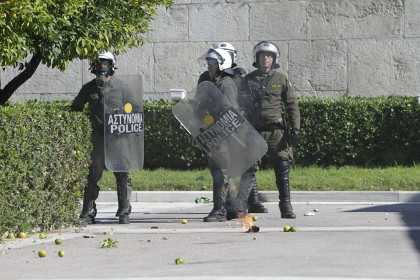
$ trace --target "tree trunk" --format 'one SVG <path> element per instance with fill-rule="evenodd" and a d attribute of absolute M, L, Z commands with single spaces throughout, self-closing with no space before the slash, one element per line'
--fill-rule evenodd
<path fill-rule="evenodd" d="M 24 70 L 20 73 L 14 78 L 2 89 L 0 87 L 0 105 L 5 105 L 5 104 L 17 89 L 23 84 L 30 78 L 32 77 L 39 65 L 42 59 L 41 55 L 39 53 L 35 53 L 37 54 L 34 54 L 30 61 L 27 65 L 26 69 Z"/>

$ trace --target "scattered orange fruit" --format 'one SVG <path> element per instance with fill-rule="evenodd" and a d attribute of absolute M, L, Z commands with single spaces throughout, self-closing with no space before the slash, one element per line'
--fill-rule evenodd
<path fill-rule="evenodd" d="M 38 252 L 38 256 L 42 258 L 42 257 L 46 257 L 46 251 L 44 250 L 42 250 Z"/>

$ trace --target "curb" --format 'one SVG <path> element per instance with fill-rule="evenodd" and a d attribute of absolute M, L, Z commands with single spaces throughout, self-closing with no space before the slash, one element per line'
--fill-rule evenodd
<path fill-rule="evenodd" d="M 292 202 L 378 202 L 401 203 L 420 203 L 420 192 L 396 191 L 329 191 L 291 191 Z M 212 191 L 133 191 L 131 195 L 131 202 L 193 202 L 198 197 L 203 197 L 212 198 Z M 278 202 L 279 200 L 277 191 L 259 191 L 259 200 L 262 202 Z M 97 202 L 117 202 L 117 191 L 101 191 L 97 200 Z"/>

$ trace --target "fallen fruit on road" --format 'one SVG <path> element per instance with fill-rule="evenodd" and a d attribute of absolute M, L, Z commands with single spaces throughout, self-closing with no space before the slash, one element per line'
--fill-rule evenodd
<path fill-rule="evenodd" d="M 294 226 L 293 225 L 290 229 L 291 232 L 297 232 L 297 228 Z"/>
<path fill-rule="evenodd" d="M 12 239 L 16 238 L 15 237 L 14 233 L 9 233 L 7 237 L 7 238 Z"/>
<path fill-rule="evenodd" d="M 60 257 L 64 257 L 65 256 L 65 252 L 61 250 L 58 252 L 58 256 Z"/>
<path fill-rule="evenodd" d="M 18 238 L 26 238 L 26 233 L 24 232 L 19 232 L 18 234 Z"/>
<path fill-rule="evenodd" d="M 46 251 L 44 250 L 42 250 L 38 252 L 38 256 L 41 257 L 46 257 Z"/>
<path fill-rule="evenodd" d="M 182 224 L 187 224 L 188 222 L 188 221 L 184 219 L 184 220 L 181 221 Z"/>
<path fill-rule="evenodd" d="M 176 264 L 183 264 L 184 263 L 184 259 L 180 258 L 177 258 L 175 261 Z"/>
<path fill-rule="evenodd" d="M 58 239 L 55 239 L 55 244 L 57 245 L 61 245 L 62 244 L 62 240 L 60 238 L 56 238 Z"/>
<path fill-rule="evenodd" d="M 40 233 L 39 236 L 40 239 L 45 239 L 46 237 L 47 236 L 43 233 Z"/>
<path fill-rule="evenodd" d="M 258 217 L 256 216 L 254 216 L 252 217 L 253 221 L 257 221 L 258 219 Z"/>
<path fill-rule="evenodd" d="M 284 226 L 283 231 L 285 232 L 289 232 L 291 228 L 289 227 L 291 226 Z"/>

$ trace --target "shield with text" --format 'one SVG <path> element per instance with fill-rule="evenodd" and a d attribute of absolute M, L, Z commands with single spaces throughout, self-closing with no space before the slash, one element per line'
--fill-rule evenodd
<path fill-rule="evenodd" d="M 262 157 L 267 151 L 267 143 L 245 118 L 230 103 L 218 88 L 212 82 L 202 82 L 191 92 L 183 99 L 175 105 L 172 109 L 174 115 L 178 120 L 194 138 L 200 147 L 217 163 L 219 167 L 228 170 L 228 175 L 233 178 L 238 177 Z"/>
<path fill-rule="evenodd" d="M 114 75 L 110 81 L 104 83 L 103 93 L 104 95 L 104 125 L 105 165 L 108 170 L 116 172 L 125 172 L 142 169 L 144 161 L 144 134 L 143 111 L 142 84 L 141 76 L 137 75 Z"/>

